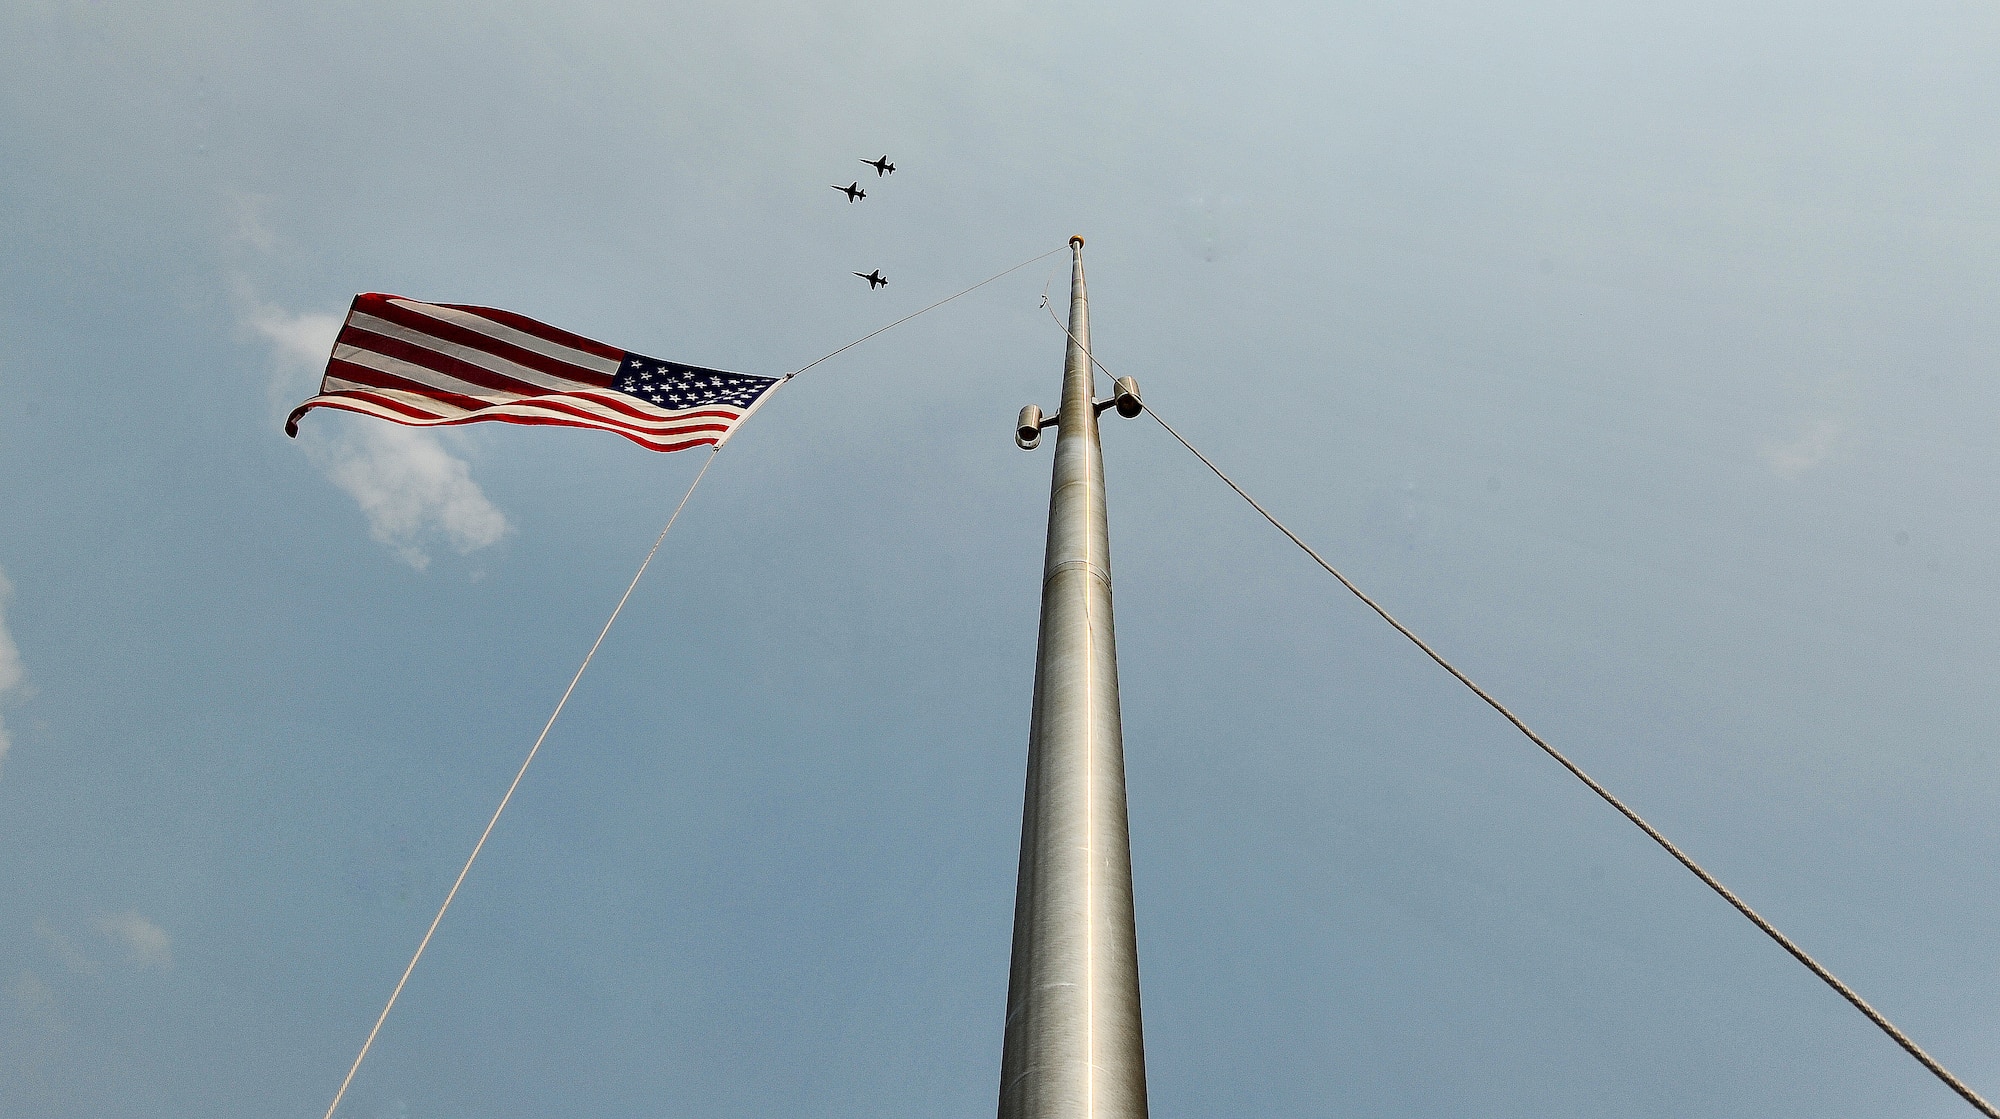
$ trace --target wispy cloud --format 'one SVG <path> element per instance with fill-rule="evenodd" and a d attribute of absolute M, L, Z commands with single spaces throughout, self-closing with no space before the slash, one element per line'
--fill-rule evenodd
<path fill-rule="evenodd" d="M 1854 448 L 1857 427 L 1856 418 L 1866 414 L 1863 405 L 1863 387 L 1857 376 L 1835 371 L 1791 378 L 1794 390 L 1804 397 L 1803 406 L 1793 413 L 1789 426 L 1760 445 L 1759 452 L 1771 470 L 1782 478 L 1793 479 L 1837 461 Z"/>
<path fill-rule="evenodd" d="M 172 967 L 171 938 L 167 932 L 135 910 L 98 918 L 95 923 L 98 930 L 121 946 L 131 961 L 140 965 L 165 969 Z"/>
<path fill-rule="evenodd" d="M 4 608 L 14 589 L 4 573 L 0 570 L 0 704 L 19 697 L 23 691 L 25 675 L 18 648 L 5 625 Z M 0 762 L 4 762 L 5 755 L 11 746 L 11 741 L 3 721 L 0 721 Z"/>
<path fill-rule="evenodd" d="M 423 541 L 439 534 L 461 555 L 498 543 L 510 529 L 505 515 L 491 503 L 471 477 L 468 464 L 449 453 L 428 433 L 378 423 L 356 427 L 351 433 L 309 449 L 332 481 L 355 498 L 369 521 L 371 535 L 420 572 L 431 562 Z"/>
<path fill-rule="evenodd" d="M 1823 414 L 1810 417 L 1802 421 L 1792 438 L 1768 440 L 1761 448 L 1762 455 L 1773 471 L 1785 478 L 1795 478 L 1835 457 L 1845 444 L 1850 431 L 1850 424 L 1838 415 Z"/>
<path fill-rule="evenodd" d="M 259 303 L 245 293 L 251 308 L 246 316 L 247 325 L 271 344 L 274 361 L 267 389 L 273 408 L 281 414 L 313 391 L 318 371 L 323 368 L 332 349 L 342 321 L 339 315 L 322 313 L 291 313 L 270 305 Z"/>
<path fill-rule="evenodd" d="M 37 919 L 35 926 L 36 935 L 51 949 L 70 971 L 89 976 L 97 976 L 100 970 L 97 964 L 93 961 L 72 942 L 53 927 L 44 919 Z"/>
<path fill-rule="evenodd" d="M 321 412 L 316 425 L 301 432 L 300 444 L 329 479 L 355 499 L 369 522 L 370 535 L 415 569 L 424 571 L 431 562 L 430 546 L 439 541 L 464 555 L 499 542 L 511 529 L 507 519 L 472 478 L 469 463 L 449 452 L 431 433 L 377 421 L 342 423 L 344 418 Z M 274 363 L 269 389 L 276 414 L 312 393 L 316 373 L 325 363 L 341 324 L 338 315 L 291 312 L 253 301 L 245 322 L 271 344 Z"/>
<path fill-rule="evenodd" d="M 270 196 L 255 194 L 238 194 L 234 200 L 235 225 L 231 236 L 235 241 L 259 253 L 269 254 L 277 248 L 277 237 L 267 218 Z"/>
<path fill-rule="evenodd" d="M 24 969 L 13 984 L 12 993 L 22 1014 L 46 1033 L 64 1033 L 68 1028 L 53 991 L 47 983 L 31 970 Z"/>

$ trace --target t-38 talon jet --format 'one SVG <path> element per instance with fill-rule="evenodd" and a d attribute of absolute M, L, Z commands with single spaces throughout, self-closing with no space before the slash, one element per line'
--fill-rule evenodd
<path fill-rule="evenodd" d="M 857 272 L 851 273 L 859 277 L 867 280 L 871 291 L 880 286 L 886 286 L 889 281 L 881 274 L 878 268 L 866 274 Z"/>
<path fill-rule="evenodd" d="M 846 194 L 850 203 L 866 197 L 866 192 L 858 187 L 858 180 L 846 187 L 832 185 L 831 189 L 839 190 Z"/>
<path fill-rule="evenodd" d="M 878 177 L 894 172 L 896 168 L 894 164 L 890 163 L 886 155 L 877 160 L 860 159 L 862 163 L 875 167 L 878 173 Z"/>

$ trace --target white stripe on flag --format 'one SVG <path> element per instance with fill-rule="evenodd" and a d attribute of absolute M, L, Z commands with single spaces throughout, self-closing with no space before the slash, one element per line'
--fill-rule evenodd
<path fill-rule="evenodd" d="M 449 307 L 398 298 L 390 301 L 393 305 L 455 324 L 482 333 L 510 344 L 607 375 L 615 375 L 622 364 L 618 361 L 534 336 L 476 314 Z"/>
<path fill-rule="evenodd" d="M 445 405 L 433 399 L 420 397 L 409 399 L 412 394 L 379 390 L 361 390 L 367 395 L 345 395 L 315 399 L 319 406 L 364 413 L 408 426 L 440 426 L 467 422 L 502 419 L 511 416 L 563 425 L 604 430 L 633 440 L 653 449 L 664 451 L 703 442 L 718 443 L 730 433 L 702 425 L 690 425 L 654 432 L 599 423 L 560 412 L 533 408 L 534 400 L 471 411 Z M 406 402 L 424 410 L 424 418 L 414 417 L 390 404 Z"/>
<path fill-rule="evenodd" d="M 606 405 L 605 398 L 613 394 L 557 394 L 529 397 L 511 395 L 479 397 L 486 404 L 469 409 L 424 393 L 351 381 L 329 374 L 323 383 L 323 394 L 363 392 L 401 403 L 429 414 L 448 416 L 491 414 L 499 410 L 554 405 L 540 408 L 541 412 L 566 415 L 581 423 L 593 423 L 655 434 L 668 433 L 691 426 L 714 425 L 729 426 L 740 422 L 742 415 L 737 410 L 711 407 L 672 412 L 657 409 L 641 401 L 619 400 L 649 415 L 634 416 Z"/>
<path fill-rule="evenodd" d="M 381 336 L 396 339 L 531 385 L 560 392 L 599 387 L 589 382 L 571 379 L 537 370 L 491 353 L 441 339 L 435 336 L 370 315 L 358 312 L 350 316 L 349 325 Z"/>

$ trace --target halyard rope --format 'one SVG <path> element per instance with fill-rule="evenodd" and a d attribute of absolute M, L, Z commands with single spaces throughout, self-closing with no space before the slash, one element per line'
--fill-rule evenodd
<path fill-rule="evenodd" d="M 787 380 L 798 376 L 807 370 L 843 352 L 927 313 L 1040 260 L 1068 249 L 1066 245 L 1033 257 L 878 329 L 818 358 L 786 376 Z"/>
<path fill-rule="evenodd" d="M 1851 1004 L 1933 1074 L 1989 1119 L 2000 1119 L 2000 1112 L 1938 1061 L 1852 989 L 1612 793 L 1535 732 L 1525 722 L 1366 594 L 1189 442 L 1149 405 L 1142 405 L 1161 427 L 1272 525 L 1359 600 L 1490 707 L 1507 719 L 1515 728 L 1643 832 L 1751 922 Z M 1092 354 L 1091 362 L 1108 377 L 1113 376 Z M 1069 331 L 1048 307 L 1052 319 L 1069 335 Z"/>
<path fill-rule="evenodd" d="M 585 671 L 683 510 L 722 448 L 719 443 L 697 474 L 653 544 L 571 680 L 503 796 L 390 995 L 323 1117 L 332 1119 L 382 1027 L 472 867 Z M 781 378 L 782 383 L 835 356 L 1046 257 L 1065 250 L 1065 246 L 1028 259 L 829 352 Z"/>
<path fill-rule="evenodd" d="M 324 1119 L 332 1118 L 399 996 L 477 858 L 575 688 L 673 526 L 720 451 L 719 445 L 704 463 L 638 568 L 548 719 L 492 815 L 388 999 L 327 1110 Z"/>

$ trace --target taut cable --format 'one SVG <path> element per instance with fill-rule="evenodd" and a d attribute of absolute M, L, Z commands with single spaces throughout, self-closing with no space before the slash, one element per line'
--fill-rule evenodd
<path fill-rule="evenodd" d="M 382 1027 L 446 913 L 566 703 L 666 537 L 722 448 L 719 443 L 697 474 L 653 544 L 557 704 L 503 796 L 398 981 L 323 1117 L 332 1119 Z M 782 383 L 831 358 L 1053 254 L 1066 250 L 1067 246 L 1039 254 L 844 345 L 783 376 Z"/>
<path fill-rule="evenodd" d="M 1068 249 L 1067 245 L 1033 257 L 893 322 L 842 346 L 818 358 L 786 376 L 788 380 L 845 351 L 925 314 L 1042 259 Z"/>
<path fill-rule="evenodd" d="M 1164 430 L 1341 585 L 1508 722 L 1638 828 L 1758 928 L 1846 1000 L 1952 1090 L 1989 1119 L 2000 1119 L 2000 1112 L 1858 994 L 1637 813 L 1533 730 L 1519 717 L 1356 586 L 1180 434 L 1150 404 L 1143 407 Z M 1091 362 L 1108 377 L 1113 375 L 1092 355 Z M 1058 318 L 1057 325 L 1069 332 Z"/>
<path fill-rule="evenodd" d="M 703 465 L 651 547 L 565 690 L 492 815 L 375 1022 L 325 1114 L 324 1119 L 332 1118 L 399 996 L 480 853 L 578 683 L 671 529 L 720 451 L 719 445 Z"/>

